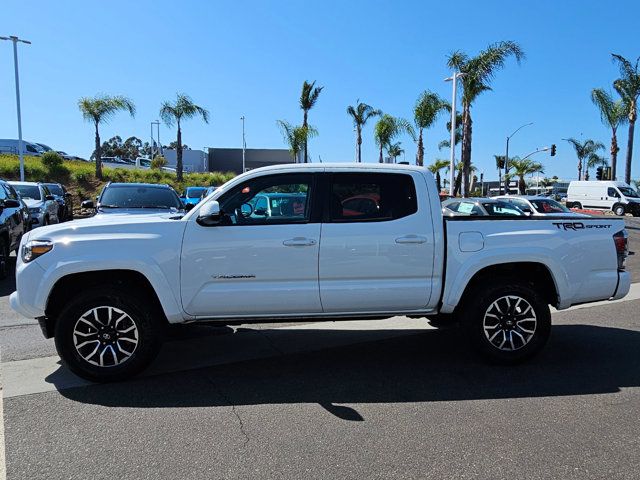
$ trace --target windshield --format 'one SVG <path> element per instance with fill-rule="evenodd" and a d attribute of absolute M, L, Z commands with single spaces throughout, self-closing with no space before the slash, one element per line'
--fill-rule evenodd
<path fill-rule="evenodd" d="M 565 206 L 558 202 L 554 200 L 548 199 L 532 199 L 531 202 L 536 210 L 537 212 L 546 214 L 547 213 L 571 213 L 571 211 Z"/>
<path fill-rule="evenodd" d="M 56 184 L 45 184 L 53 195 L 62 196 L 65 194 L 64 193 L 60 185 Z"/>
<path fill-rule="evenodd" d="M 516 207 L 505 202 L 489 202 L 481 204 L 485 208 L 489 215 L 514 216 L 523 216 L 524 214 L 521 210 Z"/>
<path fill-rule="evenodd" d="M 15 190 L 19 193 L 22 198 L 27 198 L 37 200 L 41 200 L 40 189 L 35 185 L 14 185 Z"/>
<path fill-rule="evenodd" d="M 100 199 L 99 207 L 104 208 L 137 208 L 182 209 L 182 203 L 175 192 L 171 189 L 167 188 L 140 186 L 112 186 L 106 188 Z"/>
<path fill-rule="evenodd" d="M 202 194 L 206 189 L 205 187 L 191 187 L 186 189 L 186 197 L 189 198 L 200 198 Z"/>
<path fill-rule="evenodd" d="M 638 194 L 636 191 L 629 187 L 618 187 L 619 191 L 626 197 L 637 198 L 639 198 Z"/>

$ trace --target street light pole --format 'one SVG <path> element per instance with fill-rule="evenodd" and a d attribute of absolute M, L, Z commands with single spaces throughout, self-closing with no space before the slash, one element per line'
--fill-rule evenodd
<path fill-rule="evenodd" d="M 505 194 L 509 194 L 509 188 L 507 182 L 507 177 L 509 157 L 509 142 L 510 138 L 516 134 L 519 130 L 527 126 L 533 125 L 533 122 L 522 125 L 516 129 L 511 135 L 507 136 L 506 143 L 506 149 L 504 165 L 505 189 Z M 499 184 L 499 193 L 501 193 L 501 187 Z"/>
<path fill-rule="evenodd" d="M 457 95 L 457 79 L 467 74 L 460 72 L 455 72 L 451 77 L 445 78 L 445 81 L 452 81 L 452 92 L 451 115 L 451 125 L 450 148 L 450 168 L 449 195 L 453 196 L 455 177 L 455 139 Z"/>
<path fill-rule="evenodd" d="M 245 138 L 245 115 L 241 116 L 242 124 L 242 173 L 244 173 L 246 169 L 245 164 L 246 143 Z"/>
<path fill-rule="evenodd" d="M 162 153 L 160 145 L 159 128 L 160 122 L 157 120 L 151 122 L 151 137 L 150 152 L 151 160 L 154 158 L 153 153 L 153 149 L 154 149 L 153 145 L 155 141 L 153 133 L 153 125 L 157 125 L 157 147 L 156 152 L 161 155 Z"/>
<path fill-rule="evenodd" d="M 20 180 L 24 181 L 25 178 L 24 171 L 23 142 L 22 136 L 21 115 L 20 99 L 18 66 L 17 43 L 19 42 L 27 44 L 31 44 L 31 42 L 26 40 L 20 39 L 16 36 L 12 36 L 8 37 L 0 37 L 0 40 L 9 40 L 13 42 L 14 63 L 15 77 L 16 100 L 18 127 L 18 135 L 19 139 L 18 143 L 20 171 Z"/>

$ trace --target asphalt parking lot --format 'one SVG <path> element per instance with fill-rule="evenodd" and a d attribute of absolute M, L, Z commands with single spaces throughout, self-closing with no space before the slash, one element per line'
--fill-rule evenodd
<path fill-rule="evenodd" d="M 488 365 L 468 351 L 457 330 L 433 330 L 424 321 L 399 318 L 385 321 L 227 327 L 187 326 L 176 328 L 148 374 L 121 384 L 93 385 L 79 380 L 58 364 L 52 340 L 43 339 L 35 322 L 19 317 L 8 308 L 8 295 L 15 285 L 9 280 L 0 283 L 0 348 L 7 478 L 16 479 L 296 478 L 510 478 L 638 479 L 640 460 L 640 288 L 633 286 L 632 294 L 624 301 L 553 313 L 554 330 L 548 348 L 531 363 L 509 368 Z M 635 281 L 640 282 L 640 220 L 628 218 L 631 250 L 639 250 L 627 263 Z"/>

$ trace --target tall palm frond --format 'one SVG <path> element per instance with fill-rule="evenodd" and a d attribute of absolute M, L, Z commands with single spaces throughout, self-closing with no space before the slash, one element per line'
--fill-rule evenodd
<path fill-rule="evenodd" d="M 613 61 L 618 64 L 620 70 L 621 78 L 614 81 L 614 88 L 622 98 L 624 103 L 629 124 L 628 130 L 627 147 L 625 166 L 625 182 L 629 183 L 631 179 L 631 171 L 634 141 L 635 123 L 637 119 L 637 105 L 640 94 L 640 76 L 639 67 L 640 57 L 633 63 L 620 55 L 612 54 Z"/>
<path fill-rule="evenodd" d="M 352 117 L 353 123 L 356 128 L 357 134 L 356 143 L 357 141 L 357 162 L 361 162 L 362 129 L 371 118 L 382 115 L 382 111 L 374 108 L 367 104 L 362 102 L 358 99 L 356 102 L 356 106 L 347 106 L 347 113 Z"/>

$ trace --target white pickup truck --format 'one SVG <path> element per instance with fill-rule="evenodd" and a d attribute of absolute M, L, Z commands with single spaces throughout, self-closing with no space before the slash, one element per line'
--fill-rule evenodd
<path fill-rule="evenodd" d="M 111 381 L 131 376 L 146 367 L 159 349 L 166 323 L 209 322 L 232 324 L 267 321 L 342 320 L 405 315 L 427 317 L 434 323 L 456 322 L 467 331 L 471 344 L 494 360 L 514 364 L 540 351 L 550 334 L 550 305 L 562 310 L 576 304 L 624 297 L 630 289 L 630 277 L 623 267 L 628 252 L 623 220 L 614 218 L 550 217 L 443 217 L 434 179 L 426 169 L 404 165 L 321 164 L 266 167 L 242 174 L 215 191 L 183 217 L 138 216 L 81 220 L 38 229 L 24 236 L 17 265 L 17 291 L 10 296 L 11 306 L 23 315 L 38 319 L 46 337 L 54 337 L 61 358 L 75 374 L 96 381 Z"/>

